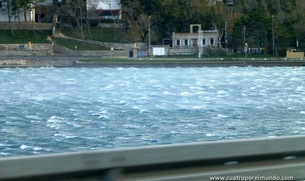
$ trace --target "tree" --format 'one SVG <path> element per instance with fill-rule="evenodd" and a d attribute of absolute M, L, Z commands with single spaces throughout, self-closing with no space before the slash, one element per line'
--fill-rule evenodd
<path fill-rule="evenodd" d="M 12 8 L 12 13 L 19 18 L 20 18 L 20 14 L 22 11 L 23 15 L 23 18 L 26 23 L 27 21 L 27 12 L 32 9 L 33 6 L 32 6 L 34 2 L 32 1 L 34 0 L 11 0 L 10 4 L 11 10 Z"/>
<path fill-rule="evenodd" d="M 85 36 L 84 37 L 83 25 L 83 21 L 86 17 L 85 15 L 86 9 L 85 11 L 86 5 L 86 0 L 68 0 L 61 4 L 61 6 L 57 8 L 57 13 L 60 18 L 61 22 L 64 24 L 69 24 L 72 30 L 75 25 L 78 29 L 80 33 L 81 38 L 84 40 Z"/>
<path fill-rule="evenodd" d="M 154 36 L 155 40 L 161 43 L 163 38 L 170 38 L 173 32 L 189 32 L 189 24 L 201 24 L 204 30 L 217 29 L 220 37 L 225 37 L 230 48 L 236 49 L 244 46 L 244 40 L 253 48 L 265 47 L 271 50 L 273 38 L 276 44 L 276 49 L 279 51 L 295 45 L 296 40 L 305 41 L 304 29 L 305 21 L 305 0 L 239 0 L 234 2 L 234 6 L 227 7 L 225 3 L 213 5 L 207 0 L 155 0 L 151 1 L 143 0 L 121 0 L 122 12 L 123 20 L 113 20 L 121 26 L 122 31 L 129 29 L 131 33 L 130 36 L 133 41 L 138 41 L 147 42 L 149 25 Z M 77 27 L 81 34 L 84 39 L 83 22 L 87 22 L 87 29 L 91 26 L 90 19 L 86 19 L 85 12 L 86 0 L 66 0 L 58 9 L 57 13 L 59 14 L 62 23 L 70 24 L 71 28 Z M 149 15 L 151 18 L 149 22 Z"/>

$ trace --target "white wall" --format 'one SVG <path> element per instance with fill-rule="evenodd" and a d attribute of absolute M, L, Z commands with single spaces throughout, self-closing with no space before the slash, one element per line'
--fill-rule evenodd
<path fill-rule="evenodd" d="M 8 9 L 6 7 L 2 7 L 1 9 L 0 7 L 0 22 L 9 22 Z M 24 13 L 23 9 L 22 12 L 21 10 L 19 16 L 11 16 L 11 22 L 25 22 Z M 35 10 L 33 9 L 32 11 L 28 10 L 26 14 L 27 22 L 34 22 L 35 20 Z"/>
<path fill-rule="evenodd" d="M 120 4 L 120 0 L 87 0 L 87 9 L 104 10 L 120 10 L 121 8 Z"/>

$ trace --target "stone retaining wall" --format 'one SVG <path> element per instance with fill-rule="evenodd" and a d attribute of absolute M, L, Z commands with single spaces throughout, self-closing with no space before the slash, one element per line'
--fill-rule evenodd
<path fill-rule="evenodd" d="M 19 60 L 0 60 L 0 67 L 35 67 L 50 66 L 63 67 L 68 66 L 72 66 L 76 64 L 76 61 L 74 60 L 41 60 L 37 59 L 33 60 L 25 60 L 21 59 Z"/>
<path fill-rule="evenodd" d="M 124 50 L 128 51 L 132 50 L 133 46 L 133 44 L 127 44 L 115 43 L 111 43 L 104 42 L 100 43 L 100 45 L 110 48 L 112 48 L 116 50 Z"/>
<path fill-rule="evenodd" d="M 170 47 L 168 51 L 168 54 L 171 55 L 190 55 L 195 54 L 199 51 L 198 50 L 197 48 L 176 48 Z"/>
<path fill-rule="evenodd" d="M 0 60 L 0 65 L 26 65 L 26 60 Z"/>
<path fill-rule="evenodd" d="M 36 55 L 40 56 L 47 55 L 53 55 L 53 49 L 51 44 L 35 44 L 29 43 L 27 44 L 0 44 L 0 56 L 9 56 L 16 55 L 23 56 Z"/>
<path fill-rule="evenodd" d="M 197 47 L 186 47 L 182 48 L 174 47 L 170 47 L 168 53 L 170 55 L 189 55 L 198 54 L 199 48 Z M 202 54 L 207 55 L 217 54 L 221 54 L 226 55 L 227 53 L 225 49 L 217 47 L 209 46 L 201 48 L 203 49 Z"/>
<path fill-rule="evenodd" d="M 76 64 L 76 61 L 74 60 L 26 60 L 26 65 L 31 66 L 71 66 Z"/>
<path fill-rule="evenodd" d="M 0 44 L 0 52 L 1 50 L 12 51 L 10 50 L 19 51 L 24 51 L 28 50 L 37 51 L 51 51 L 52 49 L 52 44 L 38 44 L 29 43 L 25 44 Z"/>
<path fill-rule="evenodd" d="M 107 57 L 125 58 L 129 57 L 129 51 L 125 50 L 106 50 L 94 51 L 90 51 L 72 50 L 58 45 L 46 44 L 31 44 L 27 43 L 29 44 L 0 44 L 0 56 L 30 56 L 34 55 L 41 56 L 53 55 L 56 54 L 68 56 L 99 56 L 104 58 Z"/>
<path fill-rule="evenodd" d="M 129 51 L 121 50 L 108 51 L 102 50 L 104 51 L 79 51 L 79 55 L 84 56 L 90 56 L 94 55 L 95 56 L 99 56 L 103 58 L 109 57 L 109 58 L 113 57 L 118 58 L 124 58 L 129 57 Z"/>

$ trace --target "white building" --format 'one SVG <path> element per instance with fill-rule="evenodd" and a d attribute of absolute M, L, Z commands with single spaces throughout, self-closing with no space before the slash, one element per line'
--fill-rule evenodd
<path fill-rule="evenodd" d="M 0 10 L 0 22 L 34 22 L 35 20 L 35 12 L 34 8 L 26 10 L 22 9 L 19 9 L 19 14 L 13 14 L 11 9 L 8 9 L 9 5 L 8 7 L 7 1 L 4 1 L 0 0 L 1 5 Z"/>
<path fill-rule="evenodd" d="M 173 47 L 182 47 L 186 48 L 197 47 L 209 47 L 207 46 L 214 47 L 218 47 L 219 45 L 219 35 L 217 30 L 206 30 L 202 31 L 201 29 L 201 25 L 196 24 L 192 24 L 191 26 L 190 24 L 190 32 L 184 33 L 179 33 L 173 32 L 172 37 L 172 41 Z M 197 27 L 198 29 L 198 31 L 194 31 L 193 27 Z"/>
<path fill-rule="evenodd" d="M 121 19 L 121 9 L 120 0 L 87 0 L 87 18 L 90 19 Z"/>

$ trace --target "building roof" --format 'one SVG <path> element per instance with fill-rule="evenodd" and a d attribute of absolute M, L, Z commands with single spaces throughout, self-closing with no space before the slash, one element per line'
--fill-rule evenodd
<path fill-rule="evenodd" d="M 48 6 L 53 4 L 53 0 L 35 0 L 35 4 L 39 6 Z"/>
<path fill-rule="evenodd" d="M 218 33 L 218 30 L 203 30 L 202 33 Z M 172 33 L 179 34 L 198 34 L 198 32 L 190 33 L 192 32 L 174 32 Z"/>
<path fill-rule="evenodd" d="M 199 33 L 198 32 L 190 33 L 192 32 L 179 33 L 173 32 L 173 37 L 198 37 L 199 35 Z M 204 36 L 218 36 L 218 30 L 204 30 L 201 35 Z"/>

